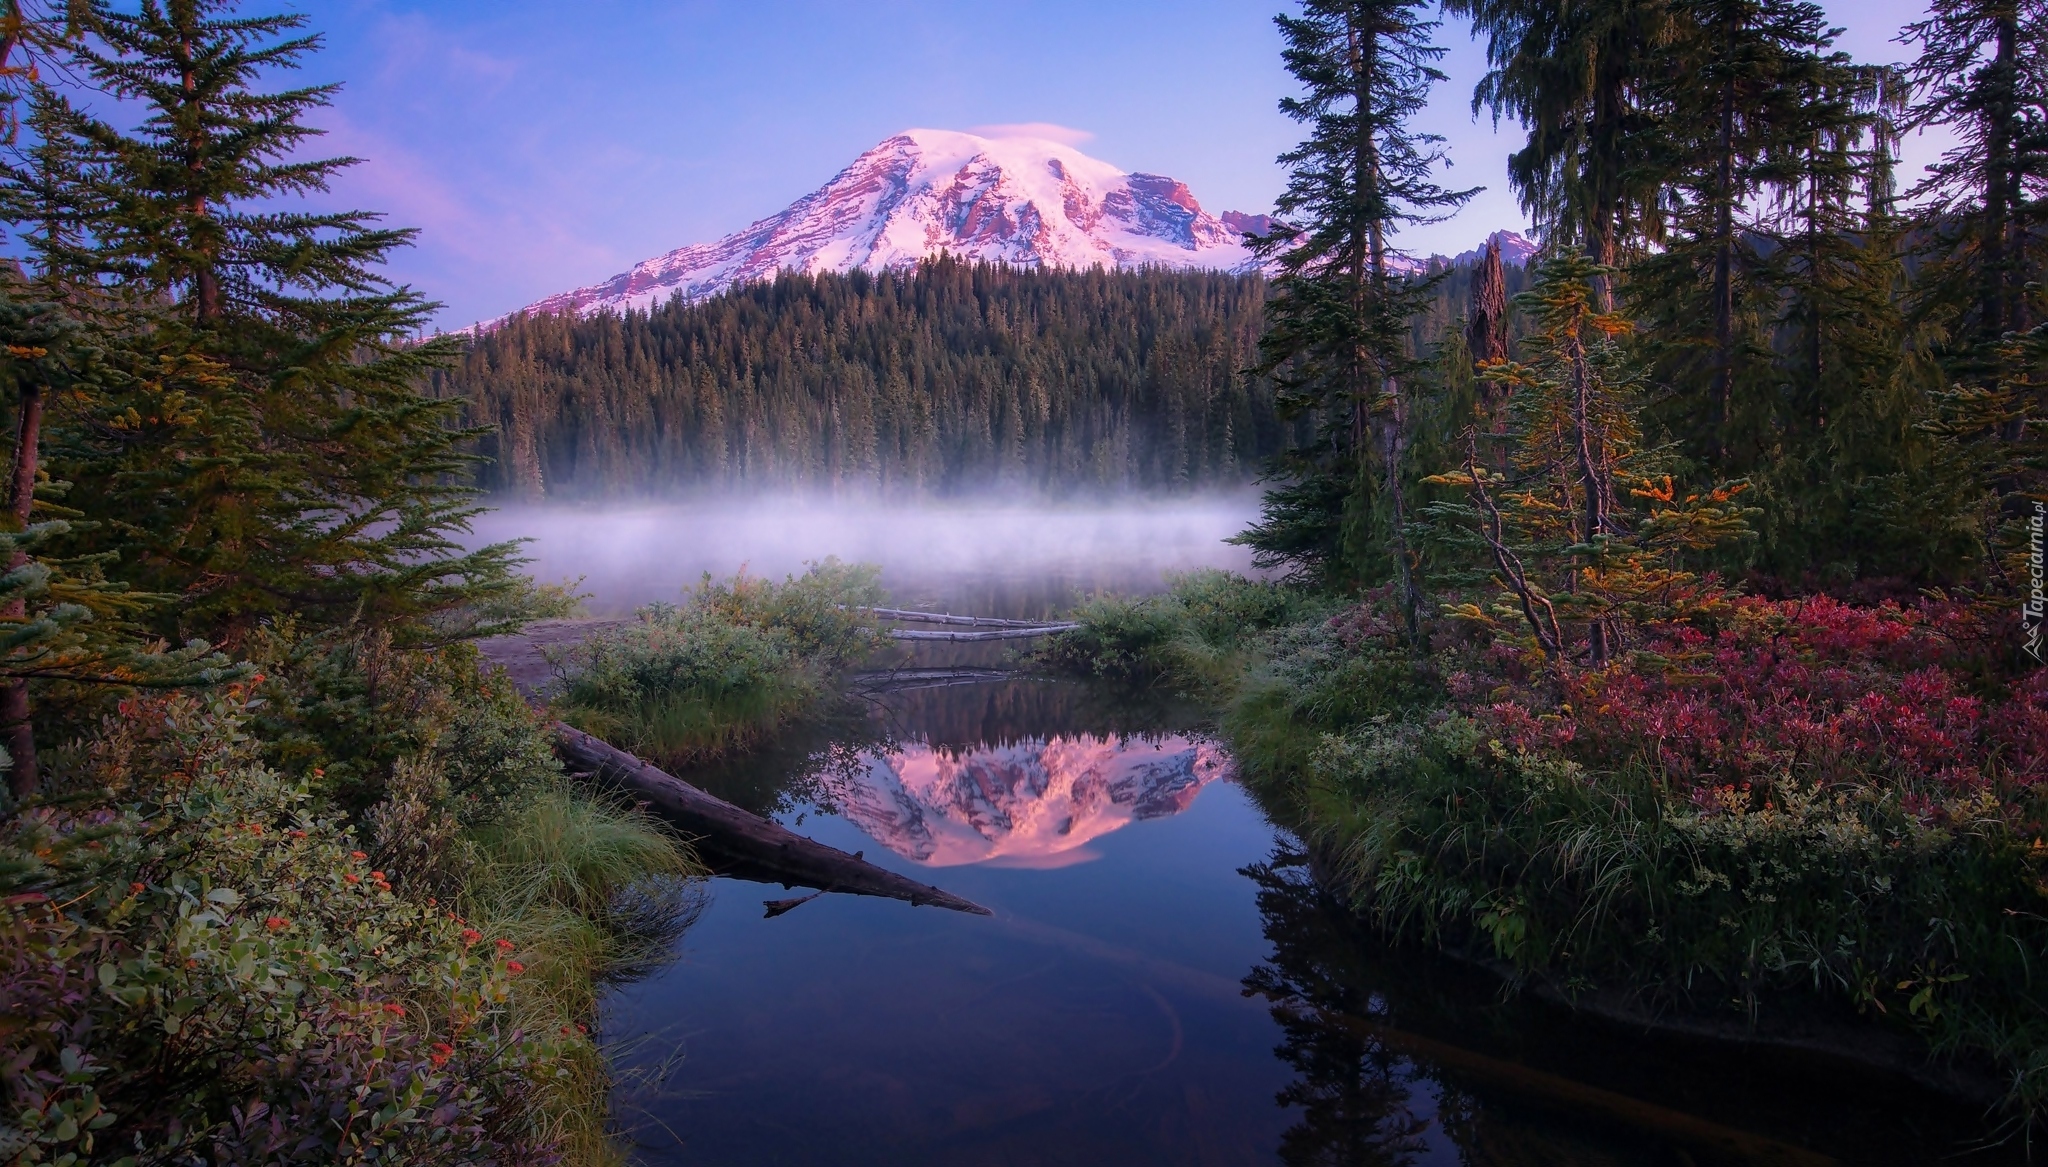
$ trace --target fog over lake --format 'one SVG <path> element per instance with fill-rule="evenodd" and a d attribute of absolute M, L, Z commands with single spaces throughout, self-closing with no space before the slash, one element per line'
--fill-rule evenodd
<path fill-rule="evenodd" d="M 987 501 L 907 504 L 857 503 L 775 498 L 647 503 L 609 506 L 525 505 L 496 509 L 475 521 L 476 542 L 526 538 L 527 570 L 544 583 L 582 577 L 592 615 L 619 614 L 651 601 L 676 599 L 706 573 L 723 578 L 741 571 L 778 579 L 826 556 L 881 566 L 884 584 L 898 603 L 995 603 L 1007 609 L 1053 607 L 1096 591 L 1154 591 L 1173 573 L 1206 567 L 1251 571 L 1250 551 L 1224 542 L 1258 516 L 1257 494 L 1243 492 L 1178 499 L 1031 505 Z"/>

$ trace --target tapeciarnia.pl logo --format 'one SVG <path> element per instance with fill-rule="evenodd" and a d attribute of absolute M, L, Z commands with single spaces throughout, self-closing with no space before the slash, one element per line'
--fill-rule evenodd
<path fill-rule="evenodd" d="M 2023 608 L 2022 621 L 2026 636 L 2025 651 L 2038 663 L 2043 663 L 2043 636 L 2044 616 L 2048 616 L 2048 593 L 2044 593 L 2044 578 L 2048 578 L 2048 566 L 2044 566 L 2044 523 L 2048 523 L 2048 503 L 2035 501 L 2029 523 L 2029 563 L 2030 585 L 2028 598 Z"/>

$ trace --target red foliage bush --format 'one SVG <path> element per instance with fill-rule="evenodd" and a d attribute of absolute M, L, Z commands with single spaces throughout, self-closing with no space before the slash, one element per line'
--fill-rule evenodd
<path fill-rule="evenodd" d="M 2048 673 L 2035 669 L 2013 677 L 1996 669 L 2003 628 L 1977 608 L 1947 600 L 1859 607 L 1818 596 L 1801 600 L 1740 599 L 1728 626 L 1711 636 L 1684 626 L 1653 628 L 1633 655 L 1604 669 L 1569 674 L 1560 708 L 1550 712 L 1525 699 L 1498 700 L 1499 693 L 1467 674 L 1452 677 L 1452 693 L 1500 739 L 1526 751 L 1557 750 L 1593 767 L 1647 766 L 1662 774 L 1680 797 L 1696 797 L 1721 786 L 1764 788 L 1785 779 L 1826 786 L 1875 784 L 1934 801 L 1985 791 L 2008 797 L 2048 779 Z"/>

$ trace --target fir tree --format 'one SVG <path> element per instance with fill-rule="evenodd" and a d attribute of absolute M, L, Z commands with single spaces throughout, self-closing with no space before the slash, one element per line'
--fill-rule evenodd
<path fill-rule="evenodd" d="M 1509 159 L 1509 180 L 1547 244 L 1577 247 L 1599 264 L 1617 267 L 1661 235 L 1662 181 L 1655 146 L 1661 123 L 1650 91 L 1668 67 L 1668 40 L 1672 17 L 1668 0 L 1576 0 L 1563 4 L 1512 0 L 1447 0 L 1445 10 L 1472 18 L 1475 30 L 1487 34 L 1489 71 L 1475 89 L 1471 108 L 1518 119 L 1527 130 L 1526 144 Z M 1605 277 L 1597 285 L 1603 308 L 1612 309 Z"/>
<path fill-rule="evenodd" d="M 0 734 L 4 734 L 11 793 L 17 801 L 34 793 L 40 781 L 31 686 L 43 690 L 82 686 L 172 686 L 210 684 L 237 674 L 236 666 L 198 639 L 175 651 L 162 651 L 136 622 L 169 598 L 137 593 L 104 577 L 111 555 L 65 556 L 57 550 L 70 535 L 90 526 L 49 498 L 64 486 L 39 470 L 36 455 L 42 401 L 53 396 L 69 400 L 94 396 L 112 374 L 90 333 L 53 303 L 22 303 L 0 291 L 0 384 L 10 391 L 16 406 L 15 447 L 4 528 L 0 528 L 0 677 Z"/>
<path fill-rule="evenodd" d="M 1760 250 L 1771 236 L 1751 213 L 1758 203 L 1799 180 L 1786 160 L 1805 149 L 1815 129 L 1806 101 L 1839 88 L 1846 60 L 1824 53 L 1834 36 L 1817 5 L 1789 0 L 1677 0 L 1683 32 L 1672 51 L 1673 66 L 1656 87 L 1664 127 L 1660 145 L 1671 184 L 1673 231 L 1663 252 L 1641 264 L 1629 296 L 1657 356 L 1657 372 L 1677 394 L 1664 420 L 1714 466 L 1755 468 L 1770 431 L 1772 359 L 1768 323 L 1776 308 L 1759 281 Z M 1854 136 L 1850 125 L 1836 136 Z"/>
<path fill-rule="evenodd" d="M 1692 559 L 1747 536 L 1747 510 L 1737 502 L 1739 483 L 1691 492 L 1676 486 L 1661 451 L 1642 442 L 1639 415 L 1649 385 L 1621 341 L 1632 329 L 1625 317 L 1595 310 L 1595 282 L 1604 272 L 1581 256 L 1567 254 L 1543 265 L 1536 287 L 1517 299 L 1539 329 L 1522 343 L 1530 359 L 1492 363 L 1483 375 L 1509 387 L 1511 459 L 1506 474 L 1487 467 L 1476 432 L 1469 435 L 1462 467 L 1430 479 L 1469 492 L 1465 505 L 1438 507 L 1439 513 L 1473 531 L 1502 594 L 1494 605 L 1461 604 L 1453 614 L 1487 627 L 1522 626 L 1523 640 L 1555 667 L 1603 664 L 1625 649 L 1641 626 L 1710 616 L 1725 603 L 1727 589 L 1697 571 Z"/>
<path fill-rule="evenodd" d="M 1414 132 L 1409 124 L 1442 74 L 1433 65 L 1443 51 L 1428 39 L 1436 26 L 1413 0 L 1309 0 L 1299 17 L 1277 17 L 1286 46 L 1282 59 L 1306 92 L 1282 101 L 1283 112 L 1309 127 L 1309 137 L 1280 159 L 1289 169 L 1289 184 L 1277 204 L 1282 226 L 1258 245 L 1279 269 L 1261 348 L 1261 367 L 1274 377 L 1289 410 L 1315 418 L 1318 437 L 1282 467 L 1283 484 L 1268 493 L 1262 521 L 1240 537 L 1268 564 L 1286 563 L 1334 582 L 1389 577 L 1396 580 L 1412 633 L 1419 631 L 1420 605 L 1406 507 L 1411 379 L 1424 367 L 1409 343 L 1410 321 L 1428 300 L 1428 281 L 1403 280 L 1387 268 L 1393 235 L 1404 225 L 1437 221 L 1475 193 L 1447 191 L 1432 179 L 1442 157 L 1437 137 Z"/>
<path fill-rule="evenodd" d="M 1957 142 L 1915 187 L 1920 269 L 1910 296 L 1912 320 L 1936 334 L 1933 355 L 1948 377 L 1935 426 L 1950 454 L 1963 460 L 1996 498 L 1978 525 L 1992 548 L 2016 559 L 2025 555 L 2025 502 L 2047 498 L 2048 450 L 2041 433 L 2048 411 L 2048 344 L 2044 344 L 2044 258 L 2048 258 L 2048 5 L 2036 0 L 1935 0 L 1927 17 L 1900 37 L 1920 52 L 1909 73 L 1916 90 L 1908 127 L 1947 127 Z M 2016 562 L 2006 584 L 2024 576 Z"/>
<path fill-rule="evenodd" d="M 95 278 L 121 287 L 151 312 L 129 330 L 133 371 L 123 394 L 75 429 L 66 470 L 77 481 L 79 505 L 106 519 L 88 548 L 121 551 L 122 570 L 144 588 L 178 594 L 174 621 L 182 631 L 236 636 L 267 616 L 292 613 L 311 626 L 361 619 L 394 623 L 428 639 L 483 629 L 486 613 L 519 593 L 509 545 L 464 552 L 454 540 L 475 510 L 463 478 L 473 435 L 452 425 L 453 404 L 424 397 L 418 385 L 455 353 L 447 341 L 412 344 L 433 306 L 378 274 L 377 265 L 412 232 L 381 227 L 375 214 L 294 210 L 292 198 L 321 190 L 353 159 L 304 156 L 317 132 L 304 118 L 330 100 L 334 86 L 265 89 L 269 76 L 295 68 L 317 45 L 300 16 L 240 16 L 226 0 L 144 0 L 135 11 L 106 13 L 96 27 L 102 43 L 79 49 L 80 66 L 95 83 L 142 114 L 133 131 L 81 117 L 70 132 L 105 164 L 98 193 L 108 207 L 90 226 Z"/>

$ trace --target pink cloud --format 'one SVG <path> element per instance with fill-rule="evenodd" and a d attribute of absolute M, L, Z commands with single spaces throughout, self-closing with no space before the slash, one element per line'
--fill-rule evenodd
<path fill-rule="evenodd" d="M 1047 140 L 1075 147 L 1096 137 L 1094 132 L 1043 122 L 991 124 L 971 127 L 968 132 L 987 138 L 1029 138 Z"/>

